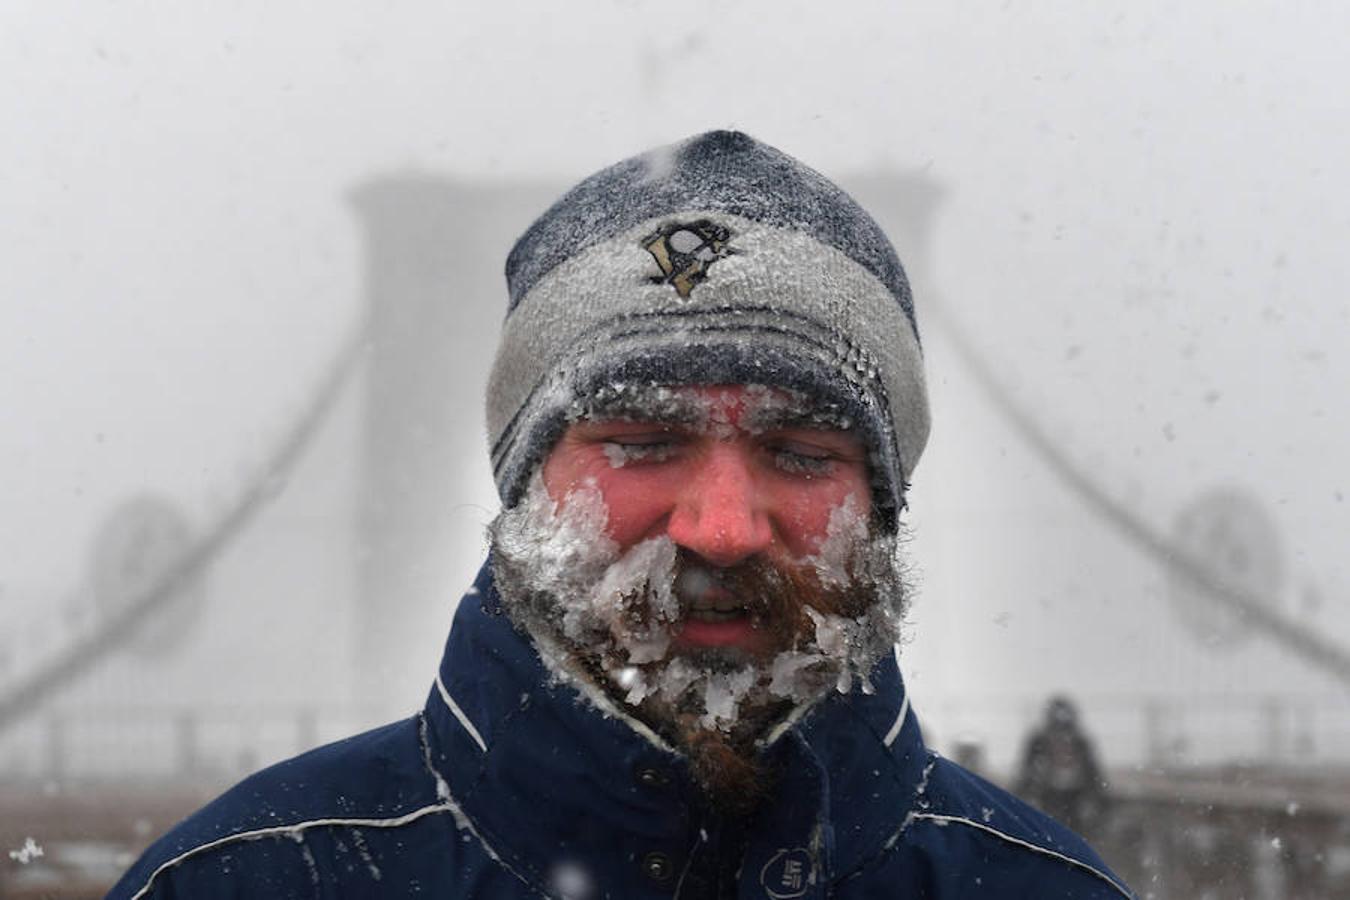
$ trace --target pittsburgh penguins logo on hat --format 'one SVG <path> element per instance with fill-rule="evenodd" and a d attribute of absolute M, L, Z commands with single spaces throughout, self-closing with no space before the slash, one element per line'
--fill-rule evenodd
<path fill-rule="evenodd" d="M 663 274 L 652 278 L 653 283 L 666 283 L 672 285 L 681 298 L 688 298 L 695 287 L 707 279 L 707 272 L 712 263 L 736 252 L 726 244 L 731 236 L 730 230 L 705 219 L 687 223 L 673 222 L 663 225 L 654 233 L 643 239 L 642 245 L 655 259 Z"/>

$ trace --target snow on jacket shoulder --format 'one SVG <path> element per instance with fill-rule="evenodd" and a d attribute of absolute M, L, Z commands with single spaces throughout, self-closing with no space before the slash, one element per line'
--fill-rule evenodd
<path fill-rule="evenodd" d="M 768 750 L 783 773 L 776 793 L 749 824 L 725 820 L 701 801 L 684 759 L 550 678 L 533 647 L 496 609 L 489 568 L 485 567 L 458 612 L 427 706 L 417 716 L 301 755 L 251 776 L 157 841 L 112 890 L 110 898 L 384 898 L 422 895 L 451 898 L 545 897 L 638 900 L 642 898 L 925 898 L 1001 898 L 1103 900 L 1132 895 L 1079 838 L 1011 795 L 926 749 L 893 658 L 873 672 L 874 694 L 831 695 L 782 735 Z"/>

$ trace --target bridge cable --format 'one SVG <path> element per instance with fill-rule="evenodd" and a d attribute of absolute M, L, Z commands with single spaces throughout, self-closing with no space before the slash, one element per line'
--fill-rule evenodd
<path fill-rule="evenodd" d="M 195 580 L 215 561 L 276 493 L 276 485 L 282 484 L 302 457 L 363 358 L 368 344 L 369 322 L 363 317 L 334 355 L 307 404 L 277 446 L 265 465 L 205 534 L 156 580 L 123 606 L 118 615 L 105 621 L 95 630 L 75 640 L 66 650 L 21 680 L 0 697 L 0 733 L 41 706 L 50 695 L 84 675 L 133 638 L 140 626 L 167 606 L 181 589 Z"/>
<path fill-rule="evenodd" d="M 1055 475 L 1097 515 L 1166 570 L 1184 578 L 1244 618 L 1284 648 L 1350 686 L 1350 650 L 1265 605 L 1251 593 L 1224 581 L 1210 568 L 1144 522 L 1142 518 L 1124 506 L 1075 464 L 998 378 L 951 313 L 932 303 L 926 307 L 925 320 L 937 323 L 963 363 L 997 411 L 1003 415 L 1017 434 L 1045 461 Z"/>

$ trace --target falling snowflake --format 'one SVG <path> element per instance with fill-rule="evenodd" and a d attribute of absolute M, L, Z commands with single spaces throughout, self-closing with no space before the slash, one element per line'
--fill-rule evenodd
<path fill-rule="evenodd" d="M 20 864 L 25 865 L 35 859 L 40 858 L 44 855 L 44 849 L 31 837 L 27 837 L 23 847 L 18 850 L 12 850 L 8 853 L 10 858 L 19 862 Z"/>

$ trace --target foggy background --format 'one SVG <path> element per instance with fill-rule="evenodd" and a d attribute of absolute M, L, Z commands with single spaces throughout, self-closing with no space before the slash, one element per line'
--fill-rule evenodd
<path fill-rule="evenodd" d="M 1344 49 L 1350 10 L 1338 4 L 856 3 L 837 13 L 818 3 L 516 3 L 140 4 L 8 3 L 0 23 L 0 527 L 0 696 L 109 616 L 97 573 L 112 519 L 132 501 L 170 509 L 190 544 L 255 486 L 355 334 L 369 344 L 295 462 L 190 588 L 162 632 L 125 642 L 0 733 L 0 773 L 41 775 L 51 763 L 52 733 L 129 721 L 115 751 L 70 749 L 64 771 L 156 775 L 173 754 L 145 736 L 189 708 L 220 711 L 199 749 L 202 766 L 229 773 L 415 710 L 424 700 L 455 604 L 484 556 L 483 528 L 494 512 L 481 400 L 506 293 L 499 274 L 511 242 L 558 193 L 597 167 L 716 126 L 743 129 L 851 187 L 890 231 L 913 282 L 932 395 L 935 431 L 914 477 L 911 552 L 921 584 L 901 665 L 931 743 L 978 742 L 994 770 L 1007 771 L 1048 694 L 1065 691 L 1078 701 L 1108 766 L 1174 761 L 1350 764 L 1345 681 L 1213 604 L 1186 607 L 1168 570 L 1069 486 L 1009 422 L 1011 403 L 1118 509 L 1166 538 L 1205 493 L 1222 489 L 1257 511 L 1264 600 L 1321 640 L 1350 648 L 1346 566 L 1350 280 L 1350 102 Z M 399 412 L 402 378 L 436 376 L 409 404 L 453 413 L 421 434 L 384 428 Z M 430 325 L 368 315 L 391 294 L 414 294 Z M 995 403 L 957 351 L 964 339 L 1007 394 Z M 417 457 L 417 467 L 391 472 L 379 466 L 391 444 Z"/>

